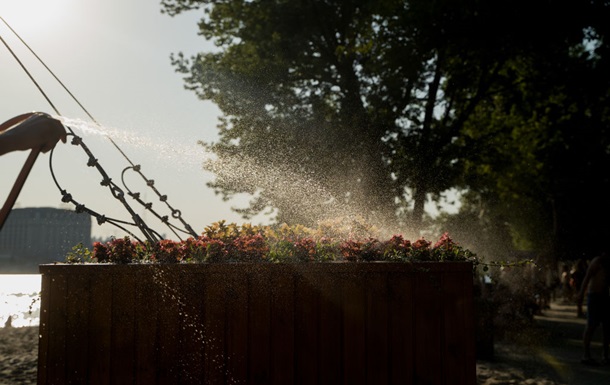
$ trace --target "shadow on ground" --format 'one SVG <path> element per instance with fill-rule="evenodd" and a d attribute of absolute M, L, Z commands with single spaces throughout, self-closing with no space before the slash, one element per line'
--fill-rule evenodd
<path fill-rule="evenodd" d="M 550 309 L 545 310 L 543 314 L 535 317 L 535 324 L 531 327 L 522 329 L 512 342 L 504 342 L 496 343 L 494 360 L 488 361 L 481 360 L 477 362 L 477 370 L 478 384 L 483 385 L 521 384 L 538 385 L 562 384 L 569 385 L 589 385 L 610 384 L 610 366 L 602 366 L 594 367 L 582 365 L 580 361 L 582 354 L 582 344 L 581 339 L 586 320 L 576 317 L 576 306 L 567 304 L 553 303 Z M 594 358 L 601 360 L 601 327 L 596 332 L 592 346 L 592 351 Z"/>

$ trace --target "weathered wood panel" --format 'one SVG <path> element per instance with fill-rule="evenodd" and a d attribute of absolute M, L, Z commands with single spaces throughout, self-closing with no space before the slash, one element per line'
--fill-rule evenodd
<path fill-rule="evenodd" d="M 39 384 L 89 383 L 94 384 L 257 384 L 274 385 L 297 384 L 465 384 L 476 384 L 472 275 L 470 263 L 417 263 L 237 264 L 168 265 L 46 265 L 39 267 L 43 276 L 39 354 Z"/>

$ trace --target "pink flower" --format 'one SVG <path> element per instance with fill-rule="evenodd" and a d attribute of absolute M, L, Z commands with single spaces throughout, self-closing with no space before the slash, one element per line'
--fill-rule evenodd
<path fill-rule="evenodd" d="M 443 248 L 447 250 L 451 250 L 455 244 L 451 238 L 449 237 L 448 233 L 445 232 L 441 237 L 435 244 L 433 248 L 437 249 L 438 248 Z"/>
<path fill-rule="evenodd" d="M 412 244 L 413 249 L 418 250 L 427 249 L 430 247 L 431 243 L 432 242 L 427 241 L 423 238 L 420 238 Z"/>

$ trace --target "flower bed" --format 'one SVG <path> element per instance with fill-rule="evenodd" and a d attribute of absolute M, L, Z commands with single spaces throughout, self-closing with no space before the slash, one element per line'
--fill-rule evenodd
<path fill-rule="evenodd" d="M 477 262 L 476 256 L 468 250 L 455 243 L 445 232 L 435 244 L 422 238 L 412 242 L 396 234 L 385 242 L 370 235 L 371 231 L 366 231 L 364 235 L 349 231 L 325 228 L 311 229 L 300 226 L 281 226 L 277 228 L 230 224 L 219 222 L 206 228 L 204 233 L 198 238 L 190 238 L 184 241 L 163 240 L 153 245 L 139 243 L 126 238 L 114 239 L 105 243 L 96 242 L 92 252 L 82 250 L 69 256 L 69 260 L 79 262 L 142 263 L 206 263 L 249 262 L 253 263 L 266 262 L 323 262 L 336 261 L 363 262 L 384 261 L 391 262 L 462 261 Z"/>
<path fill-rule="evenodd" d="M 144 248 L 124 239 L 96 246 L 93 252 L 81 256 L 96 263 L 43 265 L 39 355 L 39 384 L 65 383 L 184 384 L 383 384 L 406 383 L 446 384 L 475 384 L 475 370 L 472 262 L 463 260 L 473 256 L 454 245 L 447 236 L 437 245 L 421 242 L 416 246 L 396 236 L 388 242 L 368 241 L 334 242 L 320 245 L 319 239 L 304 237 L 272 237 L 270 233 L 242 234 L 243 227 L 223 235 L 205 234 L 201 239 L 182 242 L 162 242 L 154 247 Z M 439 256 L 443 263 L 429 262 Z M 266 263 L 312 261 L 308 263 Z M 429 261 L 419 263 L 414 256 Z M 351 263 L 337 261 L 363 261 Z"/>

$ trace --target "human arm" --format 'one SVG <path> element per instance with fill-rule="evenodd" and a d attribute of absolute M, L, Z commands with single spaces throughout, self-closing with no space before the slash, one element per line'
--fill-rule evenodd
<path fill-rule="evenodd" d="M 54 148 L 59 140 L 66 143 L 66 131 L 62 124 L 57 120 L 46 114 L 38 113 L 27 113 L 15 117 L 5 122 L 0 125 L 0 155 L 15 151 L 21 151 L 31 149 L 40 149 L 44 154 Z"/>

